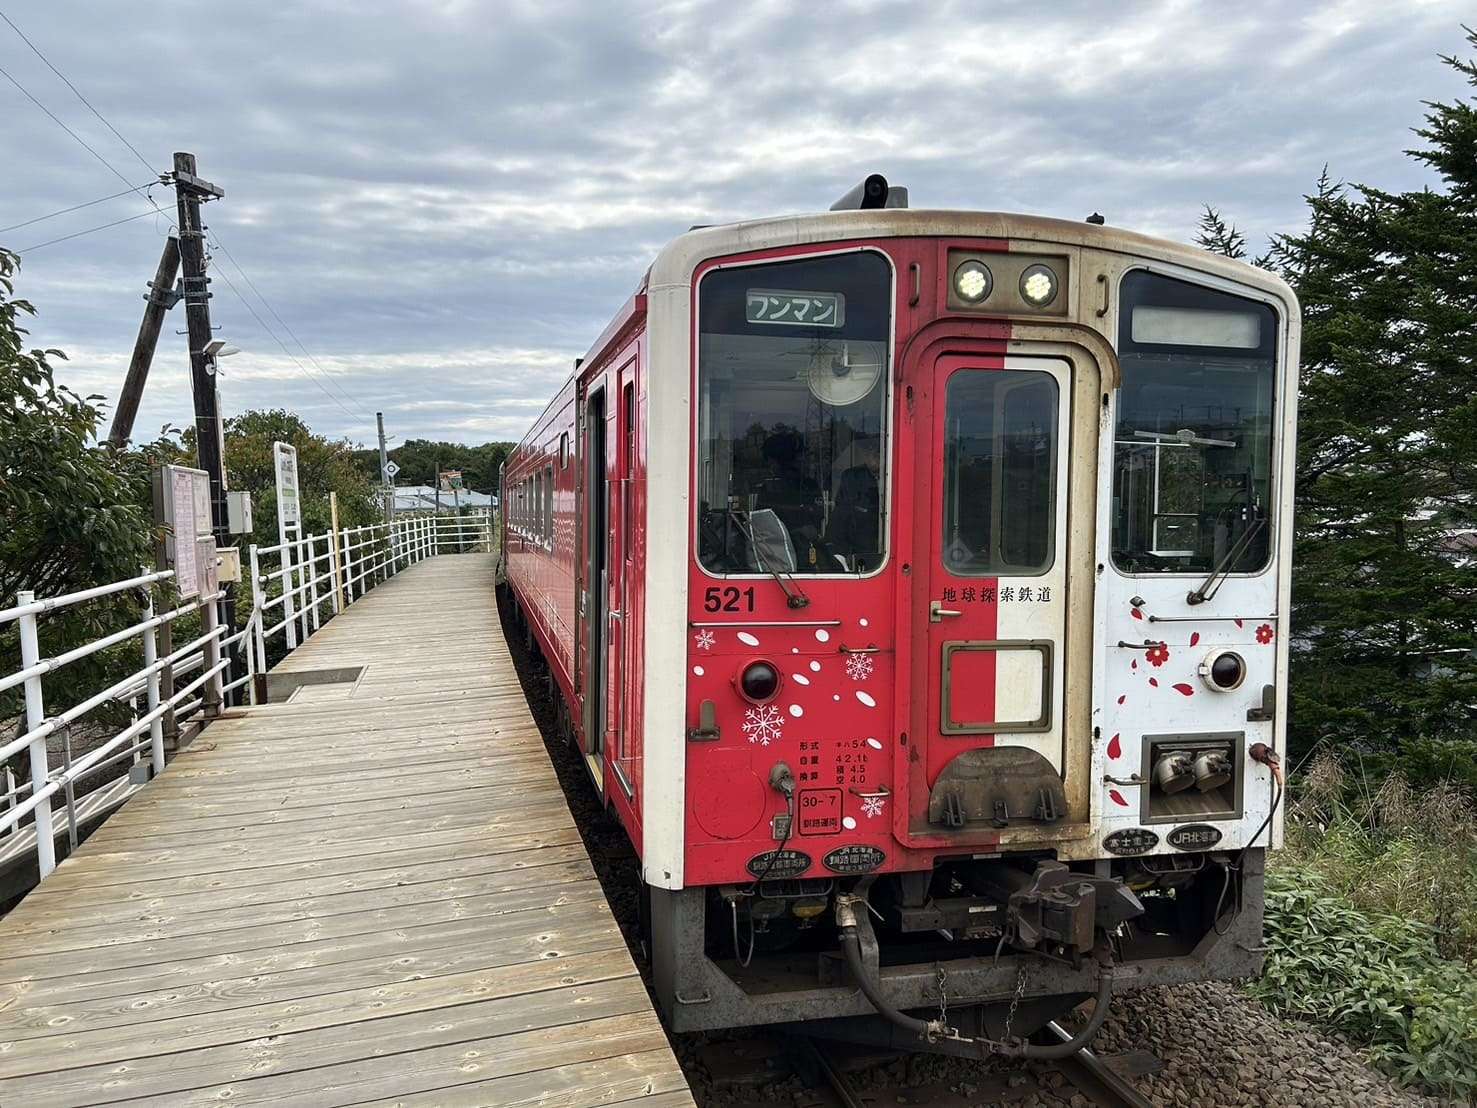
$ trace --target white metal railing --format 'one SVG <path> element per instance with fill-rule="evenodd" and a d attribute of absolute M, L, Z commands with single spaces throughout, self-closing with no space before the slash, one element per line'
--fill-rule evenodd
<path fill-rule="evenodd" d="M 18 782 L 7 766 L 0 831 L 11 839 L 21 834 L 21 822 L 30 815 L 40 876 L 44 879 L 56 866 L 53 797 L 64 796 L 71 846 L 76 846 L 78 831 L 77 783 L 123 761 L 143 762 L 146 752 L 152 774 L 165 767 L 165 721 L 172 727 L 202 708 L 207 716 L 215 714 L 233 689 L 252 685 L 250 652 L 240 649 L 249 640 L 250 624 L 229 635 L 221 619 L 222 592 L 199 596 L 160 612 L 155 596 L 166 596 L 175 571 L 144 571 L 135 578 L 40 600 L 30 590 L 17 593 L 15 606 L 0 611 L 0 625 L 17 624 L 22 668 L 0 676 L 0 693 L 23 685 L 22 734 L 0 746 L 0 764 L 24 750 L 29 754 L 29 781 Z M 49 657 L 41 652 L 40 622 L 50 614 L 92 602 L 131 595 L 139 618 L 124 628 Z M 46 705 L 46 681 L 77 662 L 136 640 L 140 643 L 142 666 L 62 711 L 50 715 Z M 71 731 L 92 713 L 110 704 L 132 706 L 132 722 L 74 759 Z M 181 618 L 198 613 L 203 633 L 161 655 L 161 639 L 168 643 Z M 234 680 L 225 681 L 233 647 L 245 659 L 246 674 Z M 61 737 L 61 766 L 53 766 L 50 739 Z M 138 712 L 138 697 L 145 697 L 146 710 Z"/>
<path fill-rule="evenodd" d="M 249 554 L 253 597 L 254 673 L 265 674 L 269 666 L 269 650 L 288 653 L 322 627 L 322 623 L 407 566 L 440 553 L 491 551 L 494 538 L 494 514 L 484 510 L 455 515 L 416 513 L 397 516 L 391 521 L 298 536 L 273 546 L 251 546 Z M 272 640 L 281 635 L 280 649 Z"/>
<path fill-rule="evenodd" d="M 298 537 L 271 547 L 250 546 L 249 613 L 239 628 L 229 634 L 223 618 L 224 591 L 181 601 L 174 598 L 174 571 L 143 570 L 137 577 L 55 597 L 38 598 L 31 592 L 18 592 L 14 606 L 0 611 L 0 631 L 17 624 L 21 668 L 0 675 L 0 695 L 23 686 L 23 706 L 16 715 L 18 736 L 0 745 L 0 863 L 35 851 L 42 880 L 56 867 L 55 802 L 64 802 L 70 844 L 77 846 L 79 825 L 118 805 L 165 766 L 166 738 L 184 722 L 209 722 L 228 701 L 258 703 L 264 694 L 269 642 L 281 635 L 284 654 L 317 631 L 322 624 L 401 569 L 439 553 L 491 551 L 495 537 L 493 513 L 480 511 L 456 515 L 409 514 L 387 522 Z M 76 663 L 111 649 L 137 650 L 142 663 L 100 690 L 54 713 L 46 707 L 46 684 Z M 128 605 L 128 626 L 50 656 L 42 653 L 42 623 L 49 614 L 96 602 Z M 125 778 L 94 787 L 79 800 L 78 784 L 130 759 L 133 764 Z M 109 705 L 127 710 L 131 722 L 113 732 L 92 714 Z M 198 616 L 200 626 L 182 646 L 172 642 L 183 618 Z M 7 763 L 23 750 L 29 752 L 29 778 L 20 781 Z M 89 750 L 73 756 L 73 729 L 89 727 Z"/>

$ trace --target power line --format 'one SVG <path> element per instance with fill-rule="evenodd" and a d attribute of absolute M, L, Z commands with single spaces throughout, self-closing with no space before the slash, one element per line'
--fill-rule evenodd
<path fill-rule="evenodd" d="M 244 296 L 224 270 L 219 270 L 220 275 L 227 285 L 260 326 L 281 347 L 288 358 L 341 410 L 352 419 L 368 418 L 365 414 L 351 411 L 331 392 L 326 388 L 322 381 L 299 360 Z"/>
<path fill-rule="evenodd" d="M 77 211 L 150 188 L 159 182 L 152 181 L 101 198 L 72 206 L 16 224 L 0 228 L 0 234 L 16 230 L 63 215 Z"/>
<path fill-rule="evenodd" d="M 38 244 L 20 249 L 20 254 L 27 254 L 49 246 L 148 217 L 160 214 L 157 209 L 142 212 L 108 223 L 48 240 Z"/>
<path fill-rule="evenodd" d="M 148 161 L 92 104 L 76 87 L 19 28 L 4 12 L 0 10 L 0 16 L 37 56 L 77 97 L 107 129 L 133 153 L 150 173 L 158 172 Z"/>
<path fill-rule="evenodd" d="M 237 270 L 241 277 L 271 315 L 282 327 L 312 364 L 324 375 L 325 380 L 332 384 L 332 377 L 318 362 L 302 341 L 261 292 L 244 268 L 235 258 L 217 235 L 213 235 L 211 245 L 220 250 Z M 339 386 L 339 393 L 352 404 L 354 400 Z M 368 413 L 361 413 L 366 417 Z"/>
<path fill-rule="evenodd" d="M 124 183 L 132 188 L 127 178 L 104 157 L 37 99 L 32 93 L 4 68 L 0 66 L 0 73 L 19 90 L 38 108 Z"/>

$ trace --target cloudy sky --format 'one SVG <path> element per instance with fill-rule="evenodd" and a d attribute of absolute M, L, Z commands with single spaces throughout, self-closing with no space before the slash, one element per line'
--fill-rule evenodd
<path fill-rule="evenodd" d="M 914 206 L 1001 209 L 1080 218 L 1098 209 L 1114 224 L 1186 240 L 1203 202 L 1215 203 L 1259 245 L 1267 234 L 1300 226 L 1303 196 L 1325 162 L 1342 179 L 1406 188 L 1427 178 L 1401 151 L 1426 99 L 1454 98 L 1465 89 L 1436 55 L 1461 51 L 1470 0 L 986 3 L 603 2 L 454 0 L 273 0 L 266 2 L 0 0 L 7 15 L 144 158 L 115 138 L 11 28 L 0 22 L 0 66 L 99 154 L 91 154 L 1 76 L 4 164 L 0 228 L 141 184 L 184 149 L 228 195 L 205 210 L 216 249 L 213 311 L 223 336 L 244 352 L 222 363 L 226 410 L 278 405 L 299 411 L 315 429 L 371 443 L 378 409 L 394 435 L 472 441 L 517 437 L 630 291 L 661 244 L 688 226 L 821 208 L 870 170 L 910 187 Z M 116 397 L 168 220 L 153 215 L 25 253 L 20 287 L 40 308 L 32 340 L 69 352 L 62 380 L 81 391 Z M 190 409 L 182 309 L 167 322 L 136 433 L 188 421 Z M 18 250 L 151 210 L 136 193 L 1 234 L 0 243 Z M 152 198 L 171 212 L 173 192 L 155 187 Z"/>

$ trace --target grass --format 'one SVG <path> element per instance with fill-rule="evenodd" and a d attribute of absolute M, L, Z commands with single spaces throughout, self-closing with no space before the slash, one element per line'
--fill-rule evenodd
<path fill-rule="evenodd" d="M 1443 1096 L 1477 1102 L 1477 907 L 1471 895 L 1477 884 L 1477 809 L 1463 790 L 1445 784 L 1417 793 L 1397 774 L 1375 786 L 1365 775 L 1352 775 L 1334 758 L 1323 754 L 1301 776 L 1288 814 L 1286 849 L 1275 856 L 1267 887 L 1267 968 L 1250 990 L 1277 1014 L 1311 1020 L 1365 1046 L 1373 1063 L 1403 1082 Z"/>

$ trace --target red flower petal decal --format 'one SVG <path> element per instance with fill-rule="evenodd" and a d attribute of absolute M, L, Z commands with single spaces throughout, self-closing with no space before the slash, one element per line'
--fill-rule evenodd
<path fill-rule="evenodd" d="M 1120 806 L 1128 807 L 1129 805 L 1125 798 L 1115 789 L 1109 789 L 1109 795 L 1114 802 Z"/>
<path fill-rule="evenodd" d="M 1200 634 L 1197 632 L 1193 632 L 1189 640 L 1189 644 L 1192 648 L 1197 645 L 1200 639 Z"/>
<path fill-rule="evenodd" d="M 1167 644 L 1159 643 L 1149 647 L 1146 651 L 1146 659 L 1156 668 L 1163 666 L 1168 661 L 1170 654 Z"/>
<path fill-rule="evenodd" d="M 1137 608 L 1132 608 L 1131 613 L 1132 617 L 1141 621 L 1144 617 L 1142 611 Z"/>
<path fill-rule="evenodd" d="M 1158 688 L 1158 682 L 1156 678 L 1150 676 L 1149 681 L 1150 686 Z"/>
<path fill-rule="evenodd" d="M 1259 643 L 1264 645 L 1270 643 L 1274 636 L 1274 631 L 1270 624 L 1263 624 L 1256 629 L 1256 638 Z"/>
<path fill-rule="evenodd" d="M 1131 662 L 1131 669 L 1136 670 L 1137 668 L 1137 659 L 1132 659 Z"/>
<path fill-rule="evenodd" d="M 1120 695 L 1117 699 L 1117 705 L 1123 705 L 1126 699 L 1126 694 L 1124 695 Z"/>
<path fill-rule="evenodd" d="M 1121 755 L 1121 749 L 1120 734 L 1116 733 L 1112 736 L 1107 747 L 1107 754 L 1110 759 L 1118 759 Z"/>
<path fill-rule="evenodd" d="M 1243 627 L 1243 620 L 1237 617 L 1234 621 L 1235 625 L 1239 628 Z"/>
<path fill-rule="evenodd" d="M 1175 683 L 1172 687 L 1183 695 L 1188 697 L 1194 694 L 1194 690 L 1192 686 L 1186 683 Z"/>

